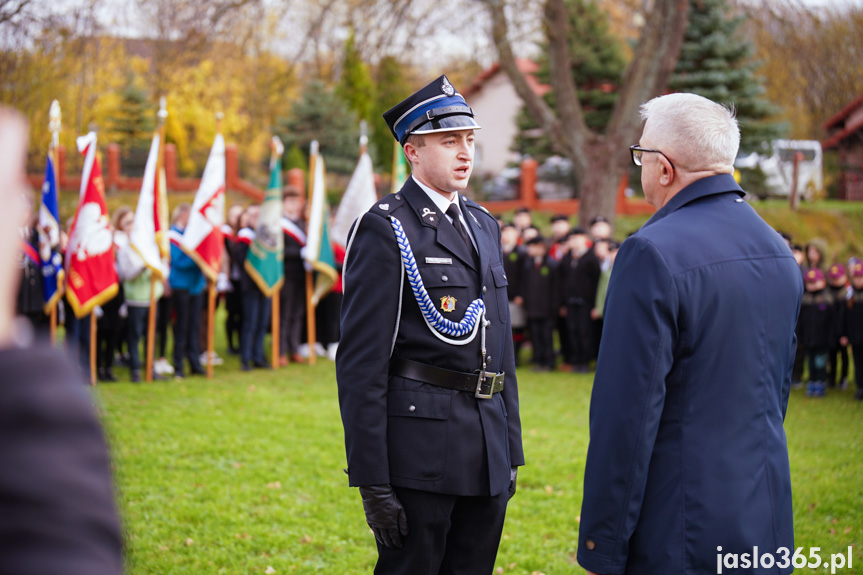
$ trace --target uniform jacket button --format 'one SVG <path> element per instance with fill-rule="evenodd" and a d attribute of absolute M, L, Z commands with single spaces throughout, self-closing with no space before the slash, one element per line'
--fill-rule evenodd
<path fill-rule="evenodd" d="M 444 275 L 443 274 L 441 278 L 444 282 L 448 281 L 448 276 Z"/>
<path fill-rule="evenodd" d="M 410 405 L 408 409 L 408 411 L 412 413 L 416 411 L 416 409 L 415 405 Z"/>
<path fill-rule="evenodd" d="M 483 286 L 482 290 L 483 294 L 486 294 L 487 292 L 487 287 L 485 286 Z"/>
<path fill-rule="evenodd" d="M 586 540 L 585 545 L 588 550 L 594 550 L 596 546 L 594 541 L 590 539 Z"/>

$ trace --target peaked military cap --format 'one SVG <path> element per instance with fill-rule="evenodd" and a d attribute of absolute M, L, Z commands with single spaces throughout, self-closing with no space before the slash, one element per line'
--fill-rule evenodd
<path fill-rule="evenodd" d="M 395 139 L 402 145 L 410 134 L 422 134 L 481 128 L 474 118 L 474 112 L 466 103 L 462 95 L 457 92 L 444 74 L 423 88 L 390 109 L 383 116 Z"/>

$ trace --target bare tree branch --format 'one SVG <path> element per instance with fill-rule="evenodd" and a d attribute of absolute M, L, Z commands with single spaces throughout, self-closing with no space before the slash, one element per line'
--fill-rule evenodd
<path fill-rule="evenodd" d="M 488 7 L 492 18 L 492 36 L 498 53 L 500 65 L 509 78 L 529 113 L 549 136 L 554 144 L 567 156 L 576 155 L 576 150 L 571 148 L 568 140 L 565 136 L 563 127 L 551 108 L 546 102 L 531 89 L 525 76 L 518 68 L 508 34 L 508 27 L 504 7 L 505 0 L 483 0 Z"/>
<path fill-rule="evenodd" d="M 658 0 L 645 25 L 635 52 L 635 56 L 625 75 L 607 132 L 611 136 L 628 136 L 641 125 L 637 109 L 645 101 L 660 94 L 665 87 L 675 68 L 688 22 L 689 0 Z"/>
<path fill-rule="evenodd" d="M 558 115 L 565 135 L 569 141 L 569 147 L 573 149 L 582 149 L 585 139 L 592 135 L 584 120 L 583 112 L 578 96 L 578 90 L 572 74 L 572 64 L 569 50 L 569 17 L 563 0 L 546 0 L 545 13 L 548 41 L 552 88 L 554 92 Z M 576 171 L 576 176 L 581 179 L 582 165 Z"/>

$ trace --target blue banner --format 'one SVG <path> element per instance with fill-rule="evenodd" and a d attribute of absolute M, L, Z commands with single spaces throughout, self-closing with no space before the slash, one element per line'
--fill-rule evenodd
<path fill-rule="evenodd" d="M 50 313 L 51 309 L 62 295 L 62 287 L 64 278 L 63 261 L 61 254 L 57 251 L 60 237 L 58 194 L 56 176 L 52 159 L 48 153 L 44 182 L 42 186 L 42 194 L 39 212 L 39 256 L 43 279 L 43 290 L 46 313 Z"/>

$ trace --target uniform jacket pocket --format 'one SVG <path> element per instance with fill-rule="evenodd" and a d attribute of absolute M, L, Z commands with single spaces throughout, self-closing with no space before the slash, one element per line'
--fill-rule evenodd
<path fill-rule="evenodd" d="M 387 399 L 388 423 L 387 428 L 390 475 L 411 479 L 433 481 L 443 477 L 446 463 L 446 451 L 448 427 L 452 396 L 448 394 L 432 393 L 410 390 L 389 389 Z"/>

